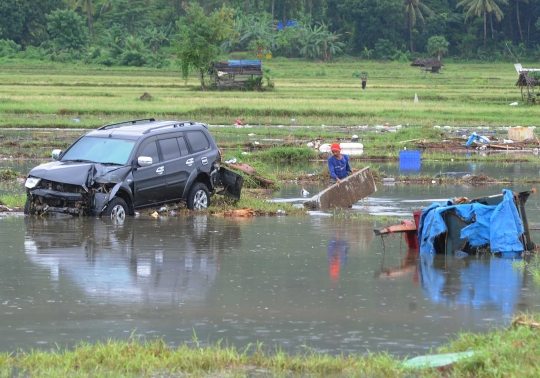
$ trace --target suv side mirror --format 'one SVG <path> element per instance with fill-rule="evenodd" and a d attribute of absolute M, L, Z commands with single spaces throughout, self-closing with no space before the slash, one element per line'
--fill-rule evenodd
<path fill-rule="evenodd" d="M 139 166 L 144 167 L 146 167 L 152 165 L 153 161 L 152 157 L 143 156 L 139 156 L 137 161 Z"/>
<path fill-rule="evenodd" d="M 63 151 L 60 149 L 54 149 L 52 152 L 52 157 L 54 160 L 58 160 L 61 155 Z"/>

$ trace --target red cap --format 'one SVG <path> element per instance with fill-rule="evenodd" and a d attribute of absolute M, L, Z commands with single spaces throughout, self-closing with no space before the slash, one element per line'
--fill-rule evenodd
<path fill-rule="evenodd" d="M 341 151 L 341 148 L 339 143 L 333 143 L 331 146 L 331 151 L 338 150 L 336 151 Z"/>

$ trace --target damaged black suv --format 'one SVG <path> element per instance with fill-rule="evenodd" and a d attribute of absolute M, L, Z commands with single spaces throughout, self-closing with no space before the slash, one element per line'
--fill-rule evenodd
<path fill-rule="evenodd" d="M 103 126 L 82 136 L 65 151 L 53 150 L 53 157 L 56 161 L 37 166 L 30 171 L 26 180 L 27 198 L 24 210 L 25 214 L 31 214 L 48 212 L 78 215 L 109 216 L 114 219 L 123 220 L 126 215 L 133 215 L 136 209 L 184 201 L 189 209 L 202 210 L 210 205 L 210 196 L 217 192 L 239 199 L 243 181 L 242 177 L 220 166 L 221 154 L 206 124 L 189 121 L 157 121 L 153 118 L 127 121 Z M 218 186 L 223 186 L 223 190 L 217 191 Z"/>

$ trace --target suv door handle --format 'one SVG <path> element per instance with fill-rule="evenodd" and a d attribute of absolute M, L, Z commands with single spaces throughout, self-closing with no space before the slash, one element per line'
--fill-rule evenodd
<path fill-rule="evenodd" d="M 156 170 L 156 172 L 158 175 L 162 175 L 164 172 L 164 166 L 160 166 L 162 167 L 158 167 Z"/>
<path fill-rule="evenodd" d="M 191 159 L 187 159 L 186 162 L 187 165 L 190 166 L 194 163 L 194 158 L 189 158 Z"/>

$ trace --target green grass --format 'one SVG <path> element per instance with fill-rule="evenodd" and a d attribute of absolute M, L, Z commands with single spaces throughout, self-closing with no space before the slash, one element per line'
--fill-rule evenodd
<path fill-rule="evenodd" d="M 147 116 L 186 118 L 204 121 L 213 124 L 232 124 L 236 118 L 253 125 L 279 124 L 288 125 L 293 117 L 298 125 L 326 126 L 380 124 L 425 126 L 444 125 L 536 125 L 540 109 L 535 106 L 508 106 L 510 102 L 521 101 L 519 90 L 515 85 L 517 74 L 511 63 L 473 64 L 447 63 L 440 74 L 422 74 L 408 63 L 383 63 L 371 61 L 351 61 L 322 63 L 291 59 L 276 59 L 262 62 L 273 73 L 276 88 L 265 92 L 197 91 L 197 78 L 192 75 L 185 86 L 179 70 L 131 69 L 122 70 L 102 67 L 59 65 L 55 64 L 27 66 L 17 64 L 3 63 L 0 75 L 0 112 L 2 116 L 0 127 L 95 127 L 108 122 Z M 361 90 L 361 80 L 352 76 L 359 69 L 370 71 L 370 79 L 366 90 Z M 138 98 L 146 91 L 155 97 L 155 101 L 142 101 Z M 70 122 L 75 116 L 82 121 L 76 125 Z M 416 93 L 419 99 L 418 103 L 412 102 Z M 326 76 L 318 75 L 323 68 Z"/>
<path fill-rule="evenodd" d="M 79 377 L 136 377 L 225 376 L 319 376 L 406 377 L 536 377 L 538 373 L 540 340 L 540 314 L 524 314 L 516 317 L 508 328 L 495 328 L 483 334 L 463 333 L 447 344 L 427 354 L 450 353 L 468 351 L 475 352 L 472 357 L 440 370 L 429 368 L 410 369 L 402 367 L 403 360 L 384 353 L 333 356 L 317 353 L 309 349 L 299 354 L 288 354 L 279 349 L 270 351 L 263 343 L 250 344 L 241 349 L 220 343 L 210 346 L 202 346 L 195 335 L 192 342 L 173 348 L 168 347 L 162 339 L 148 340 L 132 337 L 128 340 L 110 340 L 93 344 L 82 342 L 71 348 L 57 348 L 50 350 L 32 349 L 0 354 L 0 377 L 56 377 L 60 376 Z"/>
<path fill-rule="evenodd" d="M 10 208 L 20 208 L 24 207 L 24 204 L 26 200 L 26 194 L 8 194 L 4 195 L 0 195 L 0 204 L 4 205 Z"/>

